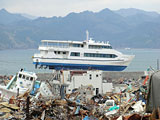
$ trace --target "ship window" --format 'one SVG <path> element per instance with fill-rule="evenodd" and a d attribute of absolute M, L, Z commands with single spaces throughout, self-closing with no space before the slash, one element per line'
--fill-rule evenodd
<path fill-rule="evenodd" d="M 112 46 L 109 46 L 109 49 L 112 49 Z"/>
<path fill-rule="evenodd" d="M 26 77 L 26 80 L 29 80 L 29 77 Z"/>
<path fill-rule="evenodd" d="M 54 51 L 55 54 L 57 54 L 57 51 Z"/>
<path fill-rule="evenodd" d="M 89 49 L 102 49 L 100 48 L 107 49 L 112 49 L 112 47 L 110 46 L 103 46 L 93 45 L 89 45 Z"/>
<path fill-rule="evenodd" d="M 71 52 L 71 55 L 69 56 L 80 56 L 80 53 L 78 52 Z"/>
<path fill-rule="evenodd" d="M 33 78 L 33 77 L 31 77 L 30 79 L 32 82 Z"/>
<path fill-rule="evenodd" d="M 118 55 L 112 54 L 106 54 L 92 53 L 84 53 L 84 57 L 93 57 L 106 58 L 116 58 L 117 56 Z"/>
<path fill-rule="evenodd" d="M 60 51 L 58 51 L 58 54 L 60 54 Z"/>
<path fill-rule="evenodd" d="M 74 44 L 71 46 L 76 47 L 80 47 L 80 44 Z"/>
<path fill-rule="evenodd" d="M 22 74 L 19 74 L 19 78 L 23 77 L 22 76 Z"/>
<path fill-rule="evenodd" d="M 98 74 L 95 76 L 98 77 Z"/>
<path fill-rule="evenodd" d="M 63 52 L 63 54 L 66 54 L 66 52 Z"/>
<path fill-rule="evenodd" d="M 92 75 L 90 73 L 89 79 L 91 80 L 92 79 Z"/>
<path fill-rule="evenodd" d="M 89 45 L 89 48 L 92 49 L 99 49 L 103 47 L 96 45 L 95 45 Z"/>
<path fill-rule="evenodd" d="M 22 78 L 25 79 L 25 75 L 24 74 Z"/>

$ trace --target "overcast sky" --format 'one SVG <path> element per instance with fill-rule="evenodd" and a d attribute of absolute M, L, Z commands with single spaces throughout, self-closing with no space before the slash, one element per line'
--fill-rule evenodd
<path fill-rule="evenodd" d="M 117 10 L 123 8 L 136 8 L 148 11 L 155 11 L 159 13 L 160 13 L 160 0 L 0 0 L 0 9 L 4 8 L 8 11 L 14 13 L 24 13 L 29 14 L 35 16 L 44 16 L 48 17 L 55 16 L 64 16 L 71 12 L 81 12 L 87 10 L 97 12 L 105 8 L 108 8 L 112 10 Z"/>

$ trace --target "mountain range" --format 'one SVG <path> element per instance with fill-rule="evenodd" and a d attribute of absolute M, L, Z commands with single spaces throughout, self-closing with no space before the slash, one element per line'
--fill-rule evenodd
<path fill-rule="evenodd" d="M 86 39 L 85 31 L 88 30 L 92 38 L 97 41 L 109 41 L 111 45 L 115 48 L 156 48 L 160 48 L 160 14 L 155 12 L 150 12 L 132 8 L 126 9 L 122 9 L 114 11 L 107 8 L 98 12 L 86 11 L 78 13 L 71 13 L 66 16 L 62 17 L 58 17 L 54 16 L 49 18 L 45 17 L 39 17 L 35 19 L 31 19 L 25 15 L 19 14 L 9 13 L 7 10 L 3 9 L 0 10 L 0 49 L 16 49 L 35 48 L 39 45 L 41 40 L 44 39 L 70 40 L 76 40 L 78 41 Z"/>

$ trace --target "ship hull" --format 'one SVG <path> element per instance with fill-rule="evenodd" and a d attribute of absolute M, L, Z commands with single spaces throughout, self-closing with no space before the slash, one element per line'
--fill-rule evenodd
<path fill-rule="evenodd" d="M 118 65 L 103 65 L 87 64 L 77 64 L 61 63 L 54 63 L 40 62 L 36 63 L 38 62 L 33 62 L 33 64 L 41 66 L 46 66 L 50 68 L 48 69 L 53 69 L 57 70 L 66 69 L 64 70 L 68 69 L 66 70 L 81 69 L 85 70 L 92 69 L 96 70 L 111 71 L 122 71 L 128 66 Z"/>

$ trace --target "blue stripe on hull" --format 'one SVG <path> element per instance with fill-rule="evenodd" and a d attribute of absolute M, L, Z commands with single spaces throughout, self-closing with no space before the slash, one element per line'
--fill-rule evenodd
<path fill-rule="evenodd" d="M 127 66 L 122 66 L 108 65 L 96 65 L 82 64 L 72 64 L 58 63 L 47 63 L 37 62 L 39 63 L 33 62 L 33 64 L 41 65 L 46 66 L 48 66 L 50 70 L 51 69 L 59 70 L 63 69 L 67 69 L 71 70 L 76 69 L 82 69 L 84 70 L 93 69 L 107 71 L 120 71 L 124 70 Z"/>

